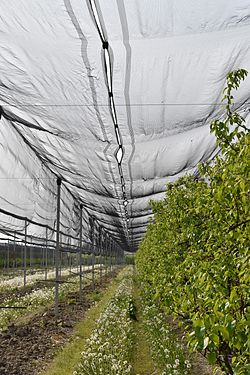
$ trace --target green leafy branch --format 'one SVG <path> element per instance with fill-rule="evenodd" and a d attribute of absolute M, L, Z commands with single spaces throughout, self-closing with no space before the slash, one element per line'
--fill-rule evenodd
<path fill-rule="evenodd" d="M 236 112 L 232 110 L 234 96 L 232 94 L 232 90 L 238 90 L 240 83 L 244 80 L 248 73 L 245 69 L 239 69 L 233 71 L 227 75 L 227 84 L 223 91 L 225 95 L 222 99 L 222 103 L 226 102 L 225 108 L 226 114 L 225 112 L 226 118 L 223 120 L 216 119 L 212 121 L 210 128 L 211 132 L 215 133 L 219 145 L 223 153 L 226 152 L 227 148 L 229 147 L 234 150 L 237 151 L 233 145 L 233 140 L 240 140 L 244 136 L 246 132 L 249 133 L 249 130 L 244 124 L 245 121 L 243 117 Z"/>

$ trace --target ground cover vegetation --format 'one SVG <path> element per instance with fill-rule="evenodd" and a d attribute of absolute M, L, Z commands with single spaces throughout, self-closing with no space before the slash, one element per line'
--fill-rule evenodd
<path fill-rule="evenodd" d="M 157 304 L 152 302 L 152 300 L 144 295 L 141 299 L 143 320 L 148 342 L 150 346 L 152 356 L 156 365 L 157 363 L 157 368 L 161 370 L 160 375 L 187 375 L 191 374 L 191 363 L 187 357 L 185 341 L 184 343 L 183 338 L 179 339 L 174 333 L 171 326 L 167 321 L 166 317 Z"/>
<path fill-rule="evenodd" d="M 114 295 L 126 269 L 119 269 L 109 276 L 104 278 L 101 284 L 99 284 L 99 288 L 92 290 L 90 294 L 84 294 L 87 300 L 91 302 L 91 306 L 78 321 L 73 330 L 71 339 L 69 341 L 65 346 L 61 347 L 57 354 L 49 366 L 45 366 L 46 370 L 43 374 L 46 375 L 71 375 L 80 362 L 81 358 L 81 353 L 87 345 L 86 341 L 91 335 L 96 326 L 96 323 L 100 315 L 106 308 L 110 300 Z"/>
<path fill-rule="evenodd" d="M 131 374 L 131 367 L 130 360 L 133 343 L 133 327 L 134 309 L 132 293 L 133 283 L 132 274 L 134 270 L 129 265 L 119 285 L 115 294 L 110 300 L 106 308 L 101 314 L 97 322 L 96 326 L 86 344 L 86 347 L 82 353 L 81 362 L 73 375 L 97 375 L 101 374 L 120 375 Z"/>
<path fill-rule="evenodd" d="M 11 306 L 15 306 L 17 309 L 11 309 L 5 308 L 0 310 L 0 331 L 4 328 L 9 324 L 34 311 L 47 305 L 53 303 L 55 292 L 55 286 L 52 285 L 47 287 L 37 288 L 30 293 L 28 293 L 18 298 L 14 295 L 14 297 L 10 297 L 6 299 L 2 302 L 5 307 Z M 67 294 L 77 288 L 78 277 L 73 277 L 75 278 L 71 278 L 70 283 L 66 283 L 60 286 L 59 293 L 59 298 L 65 298 Z"/>
<path fill-rule="evenodd" d="M 223 101 L 224 105 L 223 114 L 219 120 L 214 120 L 211 125 L 211 130 L 216 136 L 220 152 L 211 165 L 205 163 L 199 167 L 200 178 L 184 177 L 167 186 L 166 197 L 162 202 L 152 202 L 154 218 L 136 256 L 136 264 L 140 280 L 145 291 L 167 314 L 171 314 L 184 324 L 188 332 L 188 340 L 190 348 L 199 351 L 205 355 L 211 364 L 217 363 L 225 374 L 246 375 L 250 373 L 250 336 L 249 323 L 250 319 L 249 286 L 250 277 L 249 272 L 250 253 L 249 248 L 249 177 L 250 173 L 249 162 L 249 148 L 250 136 L 243 117 L 234 111 L 233 94 L 247 74 L 246 70 L 240 69 L 228 74 Z"/>
<path fill-rule="evenodd" d="M 177 337 L 171 329 L 166 317 L 155 303 L 144 294 L 140 294 L 140 290 L 132 265 L 126 267 L 121 273 L 119 283 L 116 290 L 97 321 L 95 327 L 84 345 L 80 360 L 75 369 L 74 375 L 87 375 L 96 374 L 123 375 L 127 374 L 132 375 L 152 374 L 159 375 L 190 375 L 191 365 L 187 357 L 185 342 Z"/>
<path fill-rule="evenodd" d="M 1 298 L 2 294 L 4 295 L 6 285 L 4 282 L 1 289 L 0 286 L 0 299 L 1 303 L 5 308 L 0 309 L 0 332 L 11 323 L 16 322 L 22 317 L 28 314 L 33 313 L 47 305 L 54 303 L 55 293 L 55 283 L 51 279 L 54 275 L 54 271 L 48 272 L 48 278 L 52 281 L 48 283 L 41 282 L 39 285 L 40 273 L 36 273 L 29 279 L 27 284 L 31 285 L 37 281 L 33 288 L 22 288 L 22 293 L 18 293 L 20 287 L 19 282 L 24 277 L 16 277 L 6 281 L 7 285 L 10 289 L 6 297 Z M 61 270 L 61 276 L 63 281 L 59 289 L 59 296 L 60 300 L 66 299 L 69 294 L 79 289 L 79 276 L 70 273 L 69 269 Z M 83 286 L 90 284 L 89 278 L 85 278 L 83 274 Z M 94 275 L 95 280 L 98 281 L 100 276 L 98 267 Z M 90 267 L 84 267 L 84 271 L 89 271 Z M 16 308 L 11 308 L 13 306 Z M 76 267 L 75 271 L 77 271 Z"/>
<path fill-rule="evenodd" d="M 0 332 L 0 374 L 13 375 L 30 375 L 39 374 L 48 367 L 54 357 L 59 356 L 58 371 L 54 372 L 55 368 L 50 367 L 51 371 L 49 374 L 68 375 L 73 373 L 74 363 L 80 362 L 72 360 L 80 357 L 80 352 L 83 346 L 81 343 L 82 336 L 86 336 L 90 330 L 90 322 L 85 320 L 85 316 L 93 317 L 93 325 L 98 313 L 94 318 L 90 313 L 92 309 L 99 308 L 96 302 L 103 298 L 111 297 L 107 288 L 117 273 L 117 269 L 105 277 L 95 281 L 95 291 L 90 284 L 83 286 L 83 291 L 81 295 L 79 293 L 79 283 L 77 290 L 67 293 L 63 299 L 59 299 L 58 314 L 56 317 L 53 303 L 46 304 L 37 310 L 18 318 L 15 324 L 11 324 Z M 65 354 L 64 349 L 69 345 L 72 349 Z M 70 371 L 69 366 L 74 362 Z M 71 347 L 71 343 L 75 344 Z"/>
<path fill-rule="evenodd" d="M 156 366 L 155 362 L 151 354 L 151 350 L 152 348 L 151 343 L 148 342 L 148 338 L 145 327 L 145 321 L 143 318 L 143 307 L 141 302 L 140 293 L 140 289 L 136 277 L 134 277 L 133 299 L 135 316 L 134 323 L 133 321 L 134 338 L 132 354 L 131 362 L 132 368 L 132 375 L 139 375 L 150 374 L 159 375 Z"/>
<path fill-rule="evenodd" d="M 1 276 L 0 281 L 0 293 L 6 290 L 10 291 L 16 289 L 23 288 L 24 284 L 24 278 L 23 273 L 13 276 L 9 276 L 7 275 L 4 277 Z M 56 269 L 48 269 L 45 275 L 45 270 L 31 271 L 27 271 L 26 282 L 26 286 L 32 285 L 39 281 L 45 280 L 49 280 L 55 278 L 56 273 Z M 59 277 L 66 277 L 79 272 L 79 267 L 67 267 L 59 270 Z M 82 268 L 83 272 L 86 271 L 91 271 L 92 266 L 83 266 Z M 102 264 L 102 266 L 98 264 L 95 266 L 95 270 L 100 270 L 100 267 L 104 268 Z"/>
<path fill-rule="evenodd" d="M 9 290 L 21 288 L 24 286 L 24 278 L 23 274 L 19 274 L 19 275 L 13 277 L 5 278 L 1 277 L 0 284 L 0 292 L 7 290 Z M 38 281 L 44 280 L 45 278 L 45 272 L 44 270 L 40 270 L 26 275 L 26 285 L 32 285 L 36 283 Z M 74 272 L 77 273 L 78 271 L 76 267 L 71 269 L 70 268 L 66 268 L 61 270 L 61 275 L 62 277 L 70 275 L 70 272 Z M 46 275 L 46 279 L 51 279 L 55 278 L 55 275 L 56 271 L 54 270 L 48 269 Z"/>
<path fill-rule="evenodd" d="M 26 293 L 20 301 L 16 299 L 16 304 L 26 303 L 28 307 L 23 310 L 7 310 L 7 315 L 0 315 L 0 350 L 2 357 L 0 364 L 0 373 L 14 375 L 18 373 L 28 375 L 34 374 L 38 368 L 45 370 L 47 375 L 71 374 L 77 375 L 120 374 L 141 375 L 145 374 L 164 375 L 190 375 L 211 374 L 211 372 L 193 372 L 193 362 L 187 353 L 186 343 L 183 339 L 182 330 L 177 329 L 181 336 L 176 335 L 176 325 L 169 321 L 157 303 L 151 299 L 151 295 L 141 292 L 133 264 L 122 268 L 104 295 L 104 289 L 111 277 L 103 278 L 102 282 L 96 283 L 97 289 L 93 291 L 90 285 L 84 287 L 83 295 L 79 297 L 78 277 L 73 276 L 74 284 L 69 283 L 63 284 L 60 288 L 59 316 L 55 318 L 53 302 L 54 292 L 54 286 Z M 55 354 L 54 360 L 48 367 L 48 363 Z M 110 276 L 114 276 L 119 271 L 116 266 L 116 271 Z"/>

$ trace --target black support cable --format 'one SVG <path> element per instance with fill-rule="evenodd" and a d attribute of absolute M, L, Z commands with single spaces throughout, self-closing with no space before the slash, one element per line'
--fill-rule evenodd
<path fill-rule="evenodd" d="M 91 69 L 89 60 L 87 52 L 88 41 L 83 32 L 80 24 L 76 16 L 72 5 L 70 0 L 63 0 L 65 7 L 66 11 L 79 38 L 81 42 L 81 55 L 84 66 L 88 73 L 89 85 L 92 97 L 92 105 L 95 109 L 96 118 L 98 123 L 99 124 L 103 139 L 107 143 L 103 151 L 108 167 L 111 176 L 113 181 L 114 187 L 113 186 L 115 196 L 118 196 L 118 192 L 115 178 L 108 155 L 108 150 L 111 146 L 102 118 L 98 107 L 97 98 L 97 94 L 94 80 L 91 74 Z M 76 187 L 81 188 L 78 184 Z M 89 1 L 87 4 L 89 5 Z"/>
<path fill-rule="evenodd" d="M 7 215 L 22 221 L 26 221 L 25 220 L 31 224 L 37 225 L 37 226 L 49 229 L 50 230 L 53 232 L 55 231 L 55 228 L 53 228 L 46 224 L 42 224 L 35 221 L 26 217 L 15 214 L 7 211 L 1 208 L 0 209 L 0 213 Z M 66 233 L 62 231 L 60 231 L 60 234 L 64 235 L 73 239 L 78 240 L 78 237 L 73 236 Z M 10 231 L 11 233 L 11 230 L 7 230 Z"/>
<path fill-rule="evenodd" d="M 126 240 L 129 245 L 129 236 L 128 225 L 129 219 L 127 210 L 124 210 L 124 202 L 127 201 L 126 188 L 125 181 L 123 173 L 122 165 L 122 161 L 125 151 L 123 145 L 118 122 L 117 119 L 115 104 L 113 90 L 113 76 L 111 54 L 110 50 L 110 46 L 104 31 L 103 23 L 101 21 L 101 13 L 99 8 L 98 10 L 95 0 L 88 0 L 89 8 L 101 41 L 103 50 L 103 58 L 105 75 L 109 101 L 110 112 L 114 127 L 118 147 L 115 153 L 115 155 L 118 165 L 118 170 L 120 178 L 123 202 L 122 206 L 118 199 L 118 203 L 120 208 L 122 218 L 127 219 L 123 221 L 124 225 L 124 233 L 126 230 Z"/>

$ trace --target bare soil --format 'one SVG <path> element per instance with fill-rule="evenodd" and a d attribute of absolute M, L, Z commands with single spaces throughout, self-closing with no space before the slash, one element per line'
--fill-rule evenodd
<path fill-rule="evenodd" d="M 44 311 L 32 316 L 27 322 L 16 325 L 12 324 L 5 330 L 0 333 L 0 375 L 35 375 L 51 360 L 59 348 L 60 348 L 69 340 L 72 335 L 74 327 L 78 321 L 83 319 L 85 313 L 93 303 L 89 297 L 92 291 L 91 286 L 86 286 L 83 290 L 83 297 L 79 299 L 79 292 L 69 293 L 66 300 L 59 303 L 59 315 L 56 321 L 53 307 L 45 307 Z M 103 277 L 102 285 L 96 283 L 95 292 L 100 291 L 105 289 L 110 281 L 117 273 L 116 271 L 109 275 L 106 281 Z"/>

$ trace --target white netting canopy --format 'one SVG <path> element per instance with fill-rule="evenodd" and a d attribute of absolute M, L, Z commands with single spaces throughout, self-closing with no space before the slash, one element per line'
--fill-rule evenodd
<path fill-rule="evenodd" d="M 250 70 L 250 0 L 38 0 L 0 0 L 0 101 L 1 109 L 0 132 L 0 209 L 0 226 L 2 230 L 23 231 L 23 216 L 35 222 L 55 227 L 57 178 L 62 177 L 62 230 L 73 235 L 78 235 L 79 204 L 83 203 L 84 235 L 88 235 L 89 217 L 93 217 L 121 244 L 134 250 L 143 236 L 151 216 L 150 199 L 162 199 L 167 183 L 187 174 L 197 173 L 197 163 L 212 159 L 217 152 L 215 140 L 209 129 L 210 121 L 221 114 L 220 100 L 227 73 L 239 67 Z M 248 121 L 250 97 L 248 77 L 235 98 L 237 109 Z M 43 236 L 44 227 L 30 225 L 34 235 Z"/>

